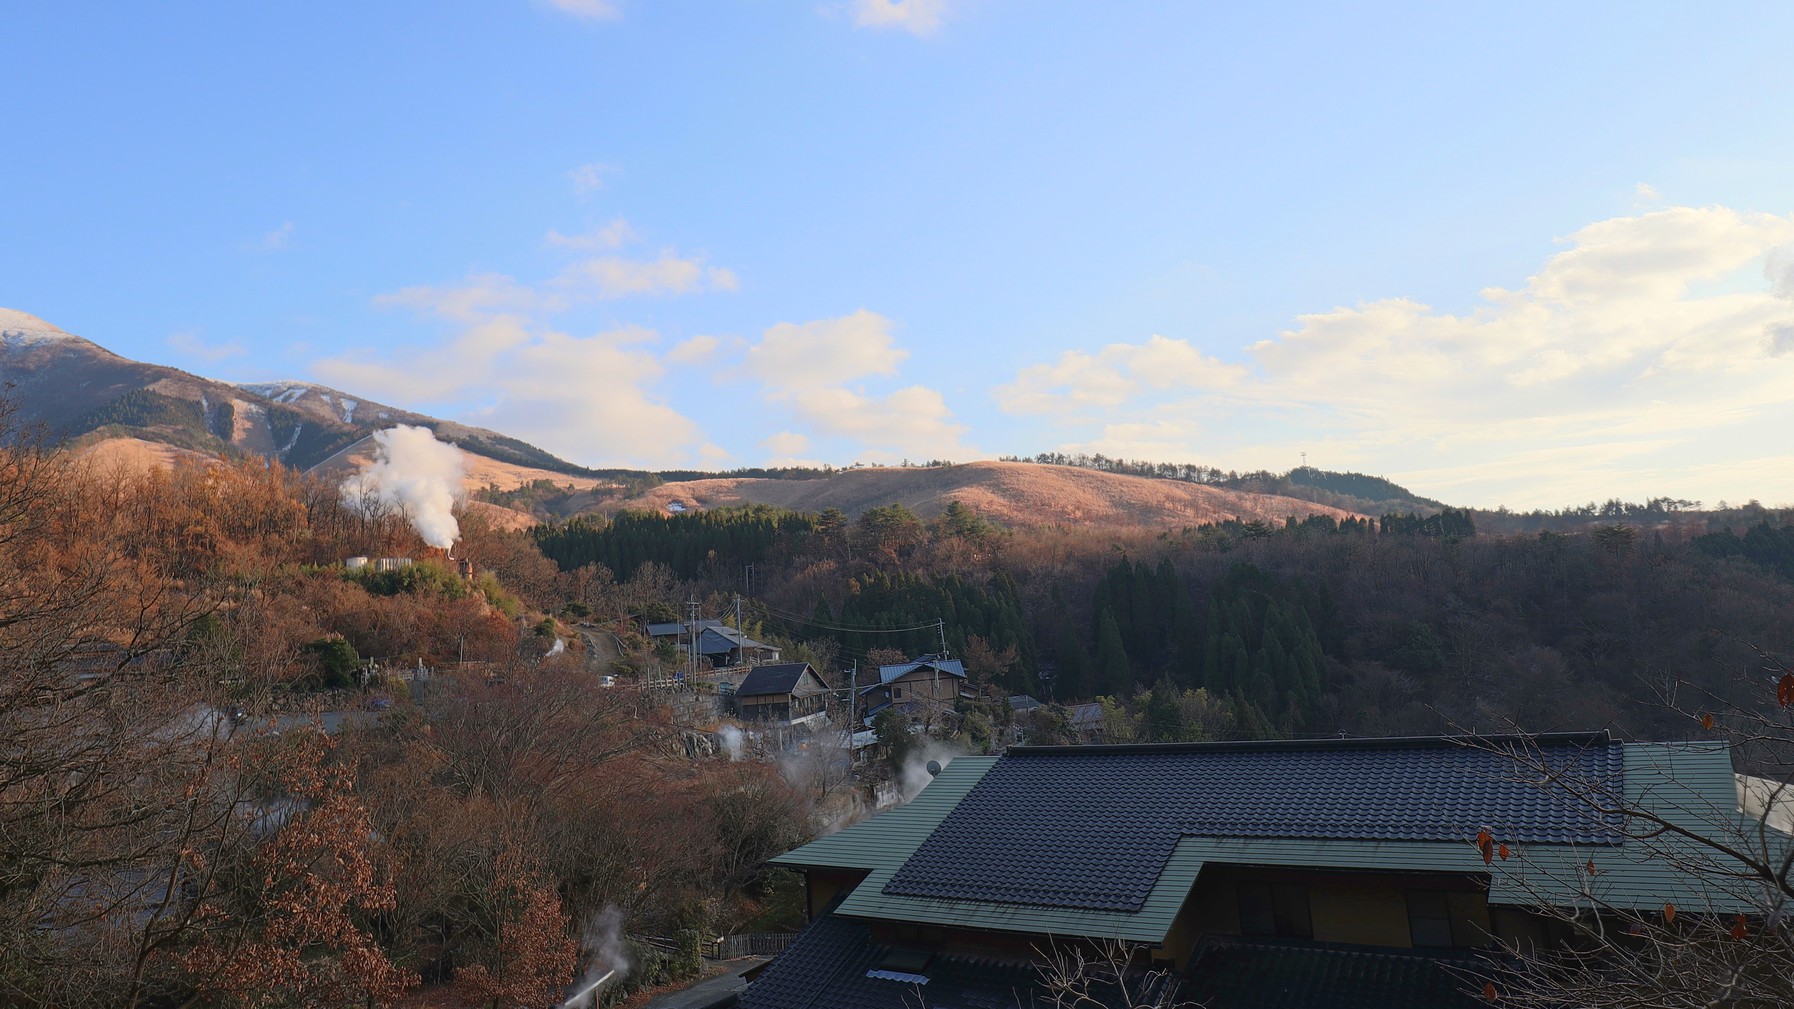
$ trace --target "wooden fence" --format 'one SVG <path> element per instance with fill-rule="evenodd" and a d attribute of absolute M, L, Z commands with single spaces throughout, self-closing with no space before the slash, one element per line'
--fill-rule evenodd
<path fill-rule="evenodd" d="M 799 933 L 760 933 L 733 935 L 722 937 L 712 944 L 711 956 L 715 959 L 729 959 L 747 956 L 776 956 L 787 948 Z"/>

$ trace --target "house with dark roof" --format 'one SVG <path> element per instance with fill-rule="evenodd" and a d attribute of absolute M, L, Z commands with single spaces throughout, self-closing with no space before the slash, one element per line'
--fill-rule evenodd
<path fill-rule="evenodd" d="M 820 720 L 825 712 L 829 686 L 807 662 L 796 662 L 755 666 L 735 690 L 737 713 L 743 721 L 772 722 L 789 725 L 804 724 Z"/>
<path fill-rule="evenodd" d="M 866 713 L 865 724 L 887 707 L 909 714 L 952 710 L 969 680 L 962 661 L 934 655 L 925 655 L 908 662 L 878 666 L 876 680 L 859 687 L 859 709 Z"/>
<path fill-rule="evenodd" d="M 1093 976 L 1096 985 L 1152 980 L 1169 1004 L 1201 1004 L 1211 1009 L 1441 1007 L 1482 1005 L 1479 980 L 1500 944 L 1545 948 L 1567 939 L 1550 907 L 1659 910 L 1667 903 L 1715 914 L 1753 913 L 1763 906 L 1757 882 L 1686 870 L 1716 857 L 1695 839 L 1755 826 L 1725 744 L 1708 742 L 1623 743 L 1598 733 L 1482 738 L 1453 737 L 1012 748 L 1004 756 L 955 758 L 908 804 L 781 855 L 772 862 L 804 873 L 812 925 L 743 992 L 743 1009 L 881 1009 L 922 1004 L 938 1009 L 1052 1006 L 1050 965 L 1067 951 L 1126 950 L 1124 971 Z M 1617 800 L 1677 828 L 1667 834 L 1612 811 Z"/>
<path fill-rule="evenodd" d="M 697 653 L 719 668 L 779 661 L 781 654 L 780 648 L 753 639 L 719 620 L 703 619 L 689 622 L 648 623 L 645 628 L 651 639 L 675 641 L 681 650 L 695 646 Z"/>

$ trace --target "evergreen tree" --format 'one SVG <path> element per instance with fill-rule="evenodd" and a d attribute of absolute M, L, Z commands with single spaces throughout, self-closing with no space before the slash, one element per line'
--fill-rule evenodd
<path fill-rule="evenodd" d="M 1145 712 L 1145 732 L 1150 742 L 1171 742 L 1182 741 L 1186 735 L 1181 712 L 1177 702 L 1179 695 L 1177 688 L 1169 679 L 1161 677 L 1156 683 L 1147 701 Z"/>
<path fill-rule="evenodd" d="M 1101 617 L 1097 653 L 1095 659 L 1097 681 L 1096 690 L 1101 694 L 1125 698 L 1133 693 L 1133 676 L 1131 667 L 1118 625 L 1112 613 L 1105 611 Z"/>
<path fill-rule="evenodd" d="M 1061 620 L 1058 644 L 1058 655 L 1059 667 L 1052 685 L 1053 699 L 1063 703 L 1090 697 L 1095 689 L 1095 684 L 1092 660 L 1080 637 L 1073 629 L 1069 621 Z"/>

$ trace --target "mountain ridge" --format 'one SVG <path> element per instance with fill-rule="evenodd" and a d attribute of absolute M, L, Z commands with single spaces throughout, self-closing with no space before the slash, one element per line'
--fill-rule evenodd
<path fill-rule="evenodd" d="M 169 366 L 131 360 L 23 311 L 0 308 L 0 382 L 19 410 L 15 420 L 43 426 L 52 436 L 111 465 L 167 465 L 183 459 L 265 457 L 307 472 L 347 476 L 372 458 L 374 432 L 400 423 L 426 427 L 468 454 L 467 491 L 476 499 L 546 520 L 627 507 L 665 511 L 758 503 L 816 510 L 838 508 L 853 514 L 884 503 L 901 502 L 929 516 L 957 500 L 1005 522 L 1033 525 L 1088 522 L 1164 526 L 1226 519 L 1265 520 L 1322 513 L 1340 518 L 1367 513 L 1344 496 L 1307 493 L 1285 477 L 1277 487 L 1224 487 L 1030 462 L 985 461 L 940 467 L 857 467 L 811 471 L 655 472 L 581 467 L 512 436 L 391 406 L 366 396 L 303 380 L 226 383 Z"/>
<path fill-rule="evenodd" d="M 249 453 L 275 459 L 300 470 L 311 469 L 383 428 L 401 423 L 422 426 L 471 453 L 529 469 L 576 477 L 590 477 L 590 471 L 509 435 L 388 405 L 316 383 L 295 381 L 228 383 L 169 366 L 127 359 L 86 338 L 65 331 L 36 316 L 14 309 L 0 309 L 0 377 L 19 410 L 18 421 L 43 425 L 51 435 L 79 448 L 121 436 L 225 458 Z"/>

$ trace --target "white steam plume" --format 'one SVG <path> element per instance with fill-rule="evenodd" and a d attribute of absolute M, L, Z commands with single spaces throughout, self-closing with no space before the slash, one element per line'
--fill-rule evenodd
<path fill-rule="evenodd" d="M 744 738 L 741 730 L 733 726 L 723 726 L 719 732 L 724 748 L 732 761 L 740 761 L 743 757 L 743 750 Z"/>
<path fill-rule="evenodd" d="M 964 753 L 963 749 L 955 745 L 923 737 L 906 757 L 897 777 L 903 801 L 907 803 L 923 790 L 934 777 L 926 765 L 931 761 L 937 762 L 942 769 L 956 757 Z"/>
<path fill-rule="evenodd" d="M 438 440 L 428 428 L 401 425 L 373 434 L 376 447 L 375 459 L 363 470 L 343 483 L 342 492 L 351 503 L 371 498 L 402 507 L 416 531 L 430 546 L 447 549 L 459 538 L 458 523 L 451 510 L 461 493 L 465 462 L 461 449 Z"/>
<path fill-rule="evenodd" d="M 595 992 L 597 988 L 627 975 L 633 967 L 622 932 L 623 912 L 615 906 L 609 905 L 587 921 L 581 938 L 582 958 L 587 965 L 580 979 L 572 988 L 572 996 L 563 1003 L 561 1009 L 584 1009 L 601 1004 L 602 1000 Z"/>

